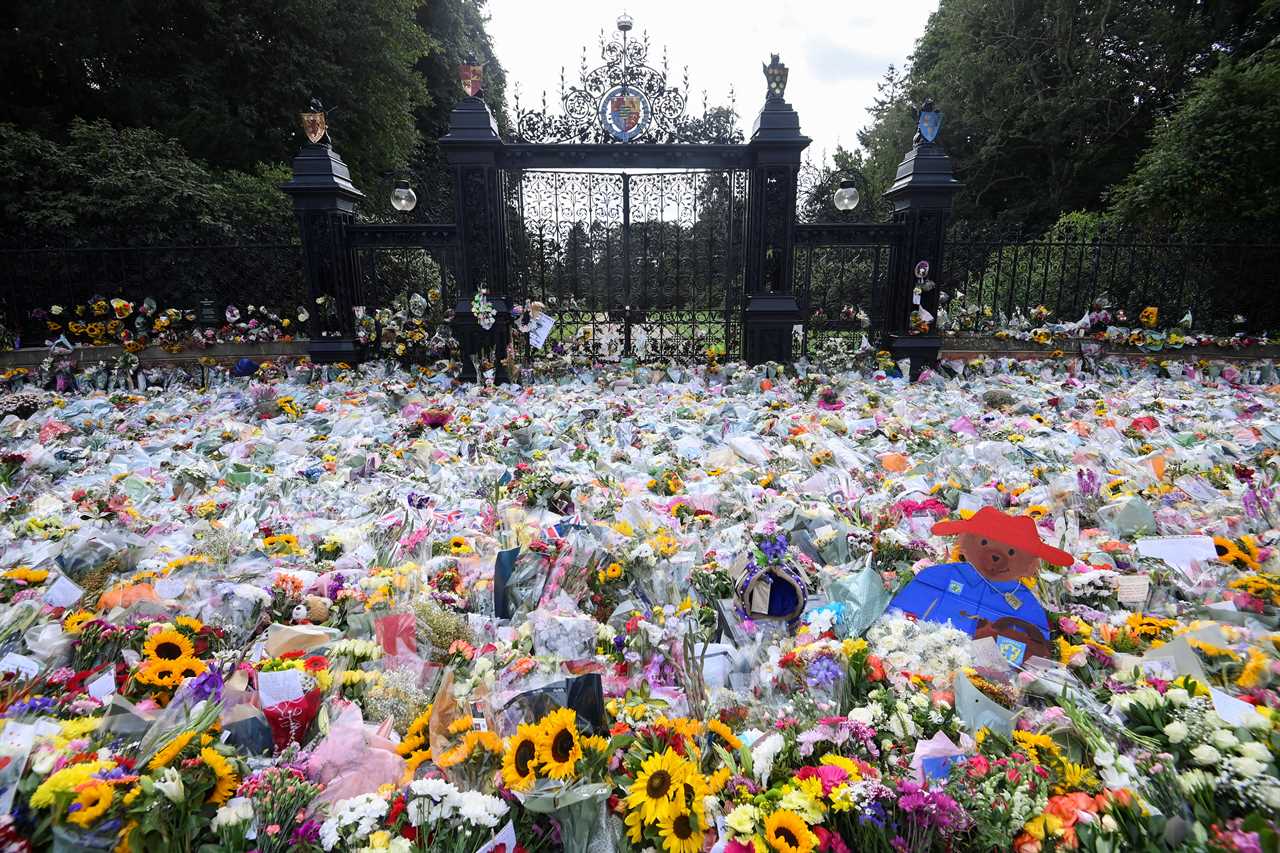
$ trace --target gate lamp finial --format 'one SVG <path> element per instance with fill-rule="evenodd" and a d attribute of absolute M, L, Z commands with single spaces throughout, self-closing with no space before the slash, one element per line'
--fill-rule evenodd
<path fill-rule="evenodd" d="M 833 194 L 833 204 L 839 211 L 850 211 L 856 208 L 860 200 L 860 195 L 853 180 L 845 178 Z"/>
<path fill-rule="evenodd" d="M 390 199 L 392 207 L 398 211 L 407 213 L 413 210 L 416 205 L 417 197 L 407 180 L 401 179 L 396 184 L 391 193 Z"/>
<path fill-rule="evenodd" d="M 633 27 L 633 19 L 625 11 L 617 18 L 616 25 L 617 29 L 623 33 L 630 31 Z"/>

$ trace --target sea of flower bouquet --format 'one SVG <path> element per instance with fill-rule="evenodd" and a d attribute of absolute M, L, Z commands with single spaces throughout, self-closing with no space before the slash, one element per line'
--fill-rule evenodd
<path fill-rule="evenodd" d="M 1280 389 L 1271 364 L 1179 364 L 977 361 L 945 365 L 908 384 L 891 356 L 871 353 L 856 365 L 745 367 L 719 360 L 675 374 L 627 366 L 568 375 L 552 386 L 452 388 L 432 371 L 386 362 L 322 370 L 279 364 L 206 383 L 157 379 L 128 389 L 71 374 L 60 392 L 28 389 L 0 409 L 0 645 L 0 845 L 13 850 L 339 851 L 841 853 L 845 851 L 1274 850 L 1280 813 Z M 1027 655 L 992 637 L 894 611 L 893 596 L 932 566 L 965 559 L 932 526 L 987 507 L 1018 517 L 1071 559 L 1018 586 L 1044 606 L 1050 636 Z M 414 305 L 395 324 L 412 334 Z"/>

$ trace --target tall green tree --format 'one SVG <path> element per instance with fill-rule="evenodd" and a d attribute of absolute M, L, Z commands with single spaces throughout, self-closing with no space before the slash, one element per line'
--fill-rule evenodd
<path fill-rule="evenodd" d="M 1170 109 L 1187 84 L 1260 37 L 1252 25 L 1257 0 L 1017 0 L 943 0 L 918 41 L 906 77 L 890 74 L 872 111 L 873 123 L 858 139 L 872 173 L 882 174 L 895 165 L 912 134 L 911 105 L 932 96 L 946 116 L 941 138 L 965 186 L 957 199 L 957 215 L 978 218 L 1000 217 L 1045 225 L 1066 210 L 1098 208 L 1106 188 L 1124 178 L 1138 157 L 1158 116 Z"/>
<path fill-rule="evenodd" d="M 1280 45 L 1240 60 L 1229 60 L 1191 86 L 1175 111 L 1153 131 L 1151 146 L 1142 153 L 1135 168 L 1110 195 L 1112 213 L 1123 222 L 1138 225 L 1149 223 L 1173 227 L 1246 222 L 1273 224 L 1280 220 L 1280 159 L 1277 155 L 1276 136 L 1280 121 Z"/>
<path fill-rule="evenodd" d="M 437 140 L 447 133 L 450 112 L 463 95 L 459 74 L 459 65 L 473 55 L 483 66 L 484 83 L 483 97 L 496 118 L 501 134 L 508 131 L 508 118 L 505 106 L 506 73 L 498 60 L 486 28 L 485 0 L 433 0 L 418 5 L 416 21 L 431 40 L 431 50 L 416 63 L 416 70 L 425 82 L 428 95 L 415 112 L 415 123 L 420 140 L 413 156 L 400 165 L 408 167 L 419 196 L 418 220 L 453 221 L 452 175 Z M 387 193 L 379 193 L 379 201 L 386 206 Z"/>
<path fill-rule="evenodd" d="M 268 4 L 225 0 L 44 0 L 38 3 L 7 3 L 0 10 L 0 119 L 56 139 L 65 137 L 73 118 L 105 119 L 118 126 L 150 127 L 178 141 L 194 157 L 217 167 L 251 169 L 256 163 L 284 161 L 298 145 L 297 114 L 315 96 L 336 109 L 332 117 L 334 140 L 360 180 L 407 162 L 417 145 L 416 111 L 426 103 L 426 83 L 414 64 L 428 54 L 430 40 L 416 21 L 419 0 L 274 0 Z"/>

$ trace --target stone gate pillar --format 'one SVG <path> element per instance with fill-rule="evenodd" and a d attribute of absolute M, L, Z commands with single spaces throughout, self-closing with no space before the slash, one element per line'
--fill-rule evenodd
<path fill-rule="evenodd" d="M 293 160 L 293 176 L 279 188 L 292 197 L 301 237 L 304 275 L 310 299 L 306 307 L 310 316 L 308 354 L 314 363 L 353 362 L 360 360 L 361 352 L 356 342 L 354 309 L 357 291 L 354 279 L 355 271 L 347 245 L 346 228 L 353 221 L 356 205 L 365 195 L 352 184 L 348 167 L 332 146 L 325 123 L 323 108 L 315 100 L 311 112 L 302 114 L 307 140 Z M 331 307 L 317 304 L 317 298 L 332 299 Z"/>
<path fill-rule="evenodd" d="M 509 379 L 501 362 L 510 341 L 510 313 L 503 180 L 498 158 L 503 146 L 493 115 L 481 97 L 469 96 L 462 99 L 452 111 L 448 133 L 440 141 L 454 172 L 454 186 L 459 253 L 457 261 L 459 288 L 451 326 L 462 352 L 461 380 L 471 382 L 478 380 L 472 357 L 492 350 L 496 354 L 495 380 L 502 383 Z M 489 330 L 482 327 L 472 310 L 472 299 L 480 289 L 485 291 L 496 312 L 495 322 Z"/>
<path fill-rule="evenodd" d="M 954 195 L 963 185 L 953 177 L 950 159 L 936 141 L 942 117 L 929 98 L 918 109 L 918 131 L 896 174 L 895 182 L 884 195 L 893 205 L 893 221 L 906 225 L 906 236 L 902 244 L 902 255 L 895 265 L 885 306 L 884 342 L 896 359 L 910 357 L 913 378 L 924 367 L 936 364 L 942 340 L 936 326 L 940 295 L 937 286 L 922 292 L 919 305 L 915 301 L 916 277 L 914 271 L 921 260 L 929 264 L 928 280 L 943 282 L 944 243 L 946 227 L 951 214 Z M 911 315 L 919 307 L 924 308 L 934 319 L 925 331 L 912 328 Z"/>
<path fill-rule="evenodd" d="M 768 86 L 765 104 L 757 117 L 748 146 L 752 156 L 748 183 L 747 238 L 744 275 L 747 302 L 744 313 L 744 359 L 751 365 L 768 361 L 789 362 L 793 355 L 792 329 L 802 318 L 793 285 L 794 226 L 796 217 L 797 183 L 802 153 L 811 141 L 800 132 L 798 113 L 783 99 L 788 71 L 775 54 L 764 70 Z"/>

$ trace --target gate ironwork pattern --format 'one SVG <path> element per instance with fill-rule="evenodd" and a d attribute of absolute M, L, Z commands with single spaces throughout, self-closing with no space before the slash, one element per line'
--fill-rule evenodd
<path fill-rule="evenodd" d="M 512 248 L 513 294 L 516 300 L 542 301 L 559 318 L 551 336 L 552 346 L 573 347 L 599 357 L 631 356 L 644 360 L 697 359 L 712 346 L 734 352 L 741 338 L 742 273 L 746 172 L 731 169 L 687 172 L 598 172 L 534 171 L 512 172 L 508 184 L 508 232 Z"/>

